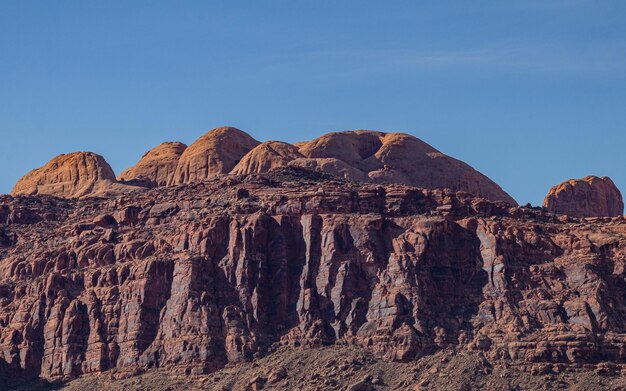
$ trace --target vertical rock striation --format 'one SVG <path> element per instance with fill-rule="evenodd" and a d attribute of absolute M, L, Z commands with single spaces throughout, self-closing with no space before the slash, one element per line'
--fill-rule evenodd
<path fill-rule="evenodd" d="M 42 197 L 0 197 L 0 365 L 5 373 L 65 379 L 112 369 L 130 373 L 158 367 L 189 374 L 211 372 L 229 363 L 250 360 L 280 344 L 311 346 L 355 342 L 387 360 L 408 361 L 451 347 L 483 352 L 487 357 L 522 366 L 549 364 L 565 368 L 609 362 L 619 367 L 626 363 L 626 309 L 621 302 L 626 293 L 626 222 L 621 218 L 587 221 L 556 217 L 552 214 L 439 190 L 424 190 L 398 185 L 354 184 L 291 168 L 260 175 L 215 178 L 198 184 L 153 189 L 131 196 L 76 200 Z"/>

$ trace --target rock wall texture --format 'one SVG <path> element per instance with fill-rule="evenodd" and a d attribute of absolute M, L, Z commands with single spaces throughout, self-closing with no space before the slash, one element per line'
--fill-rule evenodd
<path fill-rule="evenodd" d="M 136 181 L 142 183 L 147 183 L 150 187 L 167 185 L 172 180 L 180 158 L 187 146 L 180 142 L 165 142 L 145 153 L 136 165 L 124 171 L 118 176 L 118 180 L 131 182 Z"/>
<path fill-rule="evenodd" d="M 450 192 L 395 185 L 357 184 L 291 167 L 260 175 L 218 177 L 201 183 L 153 189 L 131 196 L 76 200 L 42 197 L 0 197 L 0 371 L 7 376 L 38 376 L 57 380 L 114 369 L 131 373 L 158 367 L 186 373 L 212 372 L 230 363 L 253 359 L 283 344 L 304 346 L 356 343 L 387 360 L 408 361 L 451 347 L 480 353 L 509 365 L 569 368 L 601 366 L 613 371 L 626 370 L 626 222 L 623 217 L 581 220 Z"/>
<path fill-rule="evenodd" d="M 589 217 L 622 216 L 624 213 L 624 205 L 622 194 L 609 177 L 588 176 L 582 179 L 569 180 L 551 188 L 544 201 L 544 205 L 549 211 L 554 213 L 579 217 Z"/>

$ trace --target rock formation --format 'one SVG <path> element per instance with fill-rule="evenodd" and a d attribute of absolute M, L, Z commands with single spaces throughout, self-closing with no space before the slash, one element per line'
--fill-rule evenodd
<path fill-rule="evenodd" d="M 361 174 L 369 181 L 376 183 L 394 183 L 410 185 L 423 188 L 448 188 L 454 191 L 463 191 L 492 200 L 503 201 L 516 205 L 515 201 L 495 183 L 466 164 L 443 154 L 424 142 L 410 135 L 401 133 L 387 133 L 360 130 L 330 133 L 312 141 L 300 144 L 300 153 L 309 158 L 332 158 L 340 160 L 360 171 L 353 180 L 361 180 Z"/>
<path fill-rule="evenodd" d="M 185 150 L 181 156 L 170 185 L 198 182 L 222 174 L 228 174 L 250 150 L 257 146 L 259 142 L 241 130 L 231 127 L 223 127 L 211 130 L 197 140 Z"/>
<path fill-rule="evenodd" d="M 289 162 L 288 166 L 298 167 L 313 171 L 322 172 L 348 180 L 360 182 L 367 182 L 368 178 L 364 172 L 339 159 L 333 158 L 300 158 Z"/>
<path fill-rule="evenodd" d="M 260 144 L 247 153 L 233 169 L 230 173 L 239 175 L 242 174 L 261 173 L 268 172 L 274 168 L 287 166 L 293 159 L 303 158 L 303 155 L 298 152 L 298 148 L 290 144 L 278 141 L 268 141 Z"/>
<path fill-rule="evenodd" d="M 118 176 L 118 180 L 131 182 L 136 181 L 142 182 L 146 181 L 152 186 L 165 186 L 173 180 L 174 174 L 181 156 L 187 147 L 185 144 L 178 142 L 165 142 L 145 153 L 136 165 L 124 171 Z"/>
<path fill-rule="evenodd" d="M 14 194 L 52 194 L 65 197 L 100 195 L 106 192 L 118 193 L 125 189 L 121 184 L 143 187 L 150 187 L 193 183 L 228 174 L 243 175 L 268 172 L 277 168 L 291 166 L 322 172 L 352 181 L 385 184 L 402 184 L 425 188 L 447 188 L 453 191 L 464 191 L 494 201 L 504 201 L 517 206 L 515 201 L 495 183 L 466 164 L 443 154 L 415 137 L 406 134 L 369 131 L 351 131 L 331 133 L 314 140 L 293 145 L 278 141 L 260 143 L 239 129 L 228 126 L 211 130 L 187 148 L 181 143 L 164 143 L 145 154 L 136 166 L 128 169 L 119 175 L 120 185 L 112 176 L 112 170 L 106 164 L 106 179 L 91 187 L 91 175 L 84 170 L 77 173 L 80 177 L 77 190 L 71 175 L 60 182 L 46 174 L 38 186 L 26 185 L 33 182 L 31 173 L 17 184 Z M 105 160 L 98 156 L 99 161 L 92 163 L 94 167 Z M 75 167 L 70 162 L 67 167 Z"/>
<path fill-rule="evenodd" d="M 64 379 L 111 370 L 131 374 L 152 368 L 186 374 L 206 373 L 265 354 L 280 344 L 305 347 L 349 343 L 359 345 L 383 360 L 406 362 L 447 350 L 479 353 L 481 362 L 532 371 L 600 370 L 626 374 L 626 222 L 623 217 L 581 220 L 444 190 L 425 190 L 407 186 L 349 182 L 293 167 L 258 175 L 222 176 L 183 186 L 155 188 L 131 195 L 80 200 L 45 197 L 0 197 L 0 370 L 7 376 L 39 376 L 50 379 Z"/>
<path fill-rule="evenodd" d="M 31 171 L 19 180 L 11 192 L 12 195 L 51 195 L 68 198 L 77 197 L 103 195 L 130 191 L 134 188 L 116 183 L 116 179 L 112 169 L 102 156 L 89 152 L 76 152 L 68 154 L 63 154 L 54 158 L 42 167 Z"/>
<path fill-rule="evenodd" d="M 407 134 L 359 130 L 330 133 L 309 142 L 298 143 L 294 145 L 278 142 L 270 142 L 259 145 L 242 158 L 240 162 L 231 173 L 238 174 L 261 173 L 281 166 L 294 166 L 327 173 L 344 179 L 385 184 L 393 183 L 410 185 L 423 188 L 448 188 L 454 191 L 465 191 L 492 200 L 502 200 L 516 206 L 515 201 L 491 180 L 462 162 L 447 156 L 420 140 Z"/>
<path fill-rule="evenodd" d="M 588 176 L 582 179 L 575 179 L 569 180 L 551 188 L 544 201 L 544 205 L 550 212 L 560 214 L 581 217 L 591 217 L 622 216 L 624 212 L 624 204 L 622 196 L 620 192 L 611 179 L 607 177 Z"/>

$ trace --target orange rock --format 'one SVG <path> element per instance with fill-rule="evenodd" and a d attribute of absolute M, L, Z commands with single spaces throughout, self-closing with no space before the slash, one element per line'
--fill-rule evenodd
<path fill-rule="evenodd" d="M 278 141 L 268 141 L 260 144 L 247 153 L 230 173 L 235 174 L 246 174 L 267 172 L 274 168 L 285 166 L 291 161 L 303 157 L 298 151 L 297 147 L 290 144 Z"/>
<path fill-rule="evenodd" d="M 180 142 L 165 142 L 145 153 L 137 164 L 121 173 L 117 178 L 121 181 L 146 180 L 155 186 L 164 186 L 172 180 L 179 160 L 181 156 L 187 147 L 186 145 Z"/>
<path fill-rule="evenodd" d="M 117 182 L 112 169 L 102 156 L 89 152 L 77 152 L 68 154 L 63 154 L 54 158 L 42 167 L 31 171 L 19 180 L 11 192 L 12 195 L 52 195 L 67 198 L 102 195 L 113 193 L 127 192 L 136 189 L 136 187 L 122 185 Z"/>
<path fill-rule="evenodd" d="M 375 131 L 357 130 L 355 131 L 335 132 L 324 135 L 305 144 L 301 145 L 300 152 L 307 157 L 314 158 L 337 158 L 353 166 L 358 166 L 366 159 L 374 155 L 382 147 L 382 140 L 387 134 Z"/>
<path fill-rule="evenodd" d="M 300 153 L 309 158 L 336 158 L 364 173 L 370 181 L 377 183 L 396 183 L 425 188 L 447 188 L 457 191 L 464 191 L 494 201 L 505 201 L 513 205 L 517 205 L 514 199 L 491 180 L 465 163 L 445 155 L 422 141 L 410 135 L 401 133 L 385 133 L 374 131 L 359 130 L 330 133 L 307 143 L 300 143 Z"/>
<path fill-rule="evenodd" d="M 588 176 L 582 179 L 575 179 L 569 180 L 551 188 L 544 201 L 544 205 L 550 212 L 578 217 L 611 217 L 622 216 L 624 211 L 624 203 L 621 193 L 612 180 L 608 177 Z"/>
<path fill-rule="evenodd" d="M 296 159 L 289 163 L 290 166 L 301 167 L 313 171 L 318 171 L 327 173 L 345 179 L 357 181 L 367 181 L 367 177 L 365 173 L 343 161 L 335 158 L 299 158 L 301 159 Z"/>
<path fill-rule="evenodd" d="M 198 182 L 222 174 L 228 174 L 247 153 L 260 143 L 241 130 L 231 127 L 222 127 L 211 130 L 201 137 L 186 149 L 181 156 L 174 175 L 169 185 Z"/>

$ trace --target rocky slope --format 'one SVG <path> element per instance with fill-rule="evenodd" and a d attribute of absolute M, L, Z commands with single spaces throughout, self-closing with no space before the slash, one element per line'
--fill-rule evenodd
<path fill-rule="evenodd" d="M 610 216 L 608 217 L 621 216 L 624 214 L 624 205 L 622 194 L 609 177 L 588 176 L 581 179 L 575 179 L 569 180 L 551 188 L 544 201 L 544 205 L 550 212 L 567 215 L 581 217 L 599 217 Z"/>
<path fill-rule="evenodd" d="M 626 375 L 626 222 L 623 217 L 581 220 L 441 190 L 423 190 L 401 185 L 359 184 L 291 167 L 259 175 L 219 176 L 205 182 L 148 190 L 128 196 L 76 200 L 45 197 L 1 197 L 0 204 L 0 370 L 5 377 L 38 376 L 47 379 L 68 379 L 107 371 L 129 375 L 152 369 L 196 376 L 263 356 L 282 346 L 310 347 L 348 343 L 364 348 L 383 361 L 410 362 L 449 350 L 482 357 L 490 364 L 541 374 L 596 370 L 608 374 Z"/>
<path fill-rule="evenodd" d="M 89 389 L 113 391 L 161 391 L 184 390 L 238 391 L 260 390 L 305 391 L 347 390 L 352 391 L 401 390 L 425 391 L 430 390 L 460 391 L 475 390 L 500 391 L 541 390 L 595 391 L 600 390 L 620 391 L 626 389 L 626 377 L 600 370 L 525 372 L 518 368 L 491 362 L 480 352 L 458 351 L 447 349 L 409 363 L 401 363 L 380 360 L 364 349 L 354 345 L 337 345 L 330 347 L 306 348 L 282 347 L 263 357 L 253 361 L 230 366 L 210 374 L 189 375 L 172 373 L 164 369 L 149 370 L 139 375 L 130 377 L 121 376 L 113 371 L 78 378 L 63 384 L 56 384 L 40 380 L 14 385 L 16 391 L 54 390 L 81 391 Z"/>

